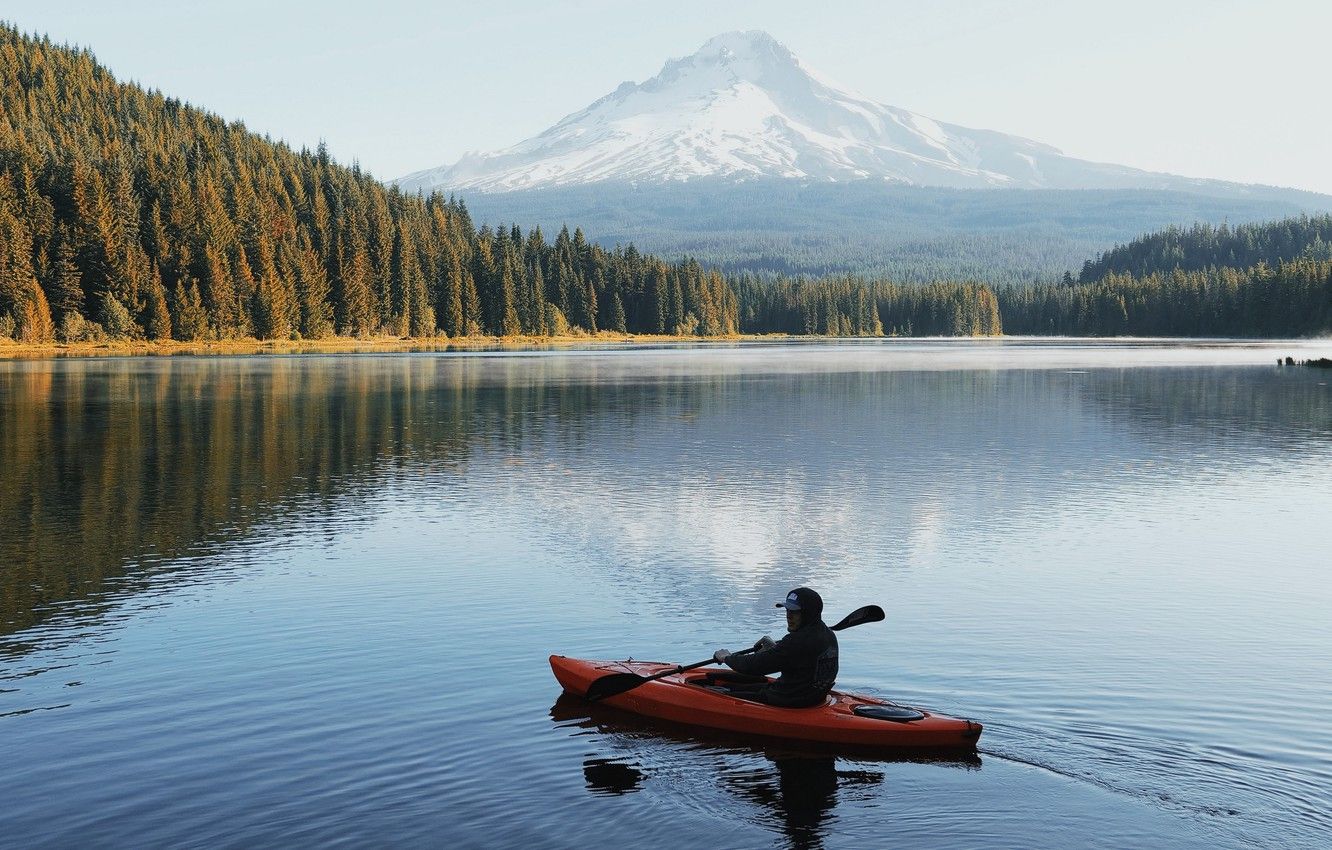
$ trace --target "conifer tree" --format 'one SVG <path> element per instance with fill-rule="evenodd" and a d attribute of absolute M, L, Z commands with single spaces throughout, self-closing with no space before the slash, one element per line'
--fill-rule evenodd
<path fill-rule="evenodd" d="M 612 293 L 610 320 L 610 329 L 623 333 L 627 331 L 625 313 L 622 301 L 618 292 Z"/>
<path fill-rule="evenodd" d="M 203 249 L 203 267 L 200 277 L 204 302 L 213 334 L 220 338 L 229 338 L 237 332 L 240 323 L 237 314 L 237 297 L 229 265 L 224 257 L 209 243 L 205 243 Z"/>
<path fill-rule="evenodd" d="M 74 313 L 81 317 L 85 308 L 85 297 L 82 287 L 82 274 L 77 264 L 77 253 L 73 240 L 73 233 L 69 228 L 63 227 L 57 232 L 55 257 L 52 264 L 51 275 L 52 282 L 50 304 L 56 321 L 62 321 L 67 314 Z"/>
<path fill-rule="evenodd" d="M 680 272 L 670 275 L 670 308 L 669 319 L 670 325 L 669 334 L 681 334 L 685 332 L 685 318 L 684 301 L 680 277 Z"/>
<path fill-rule="evenodd" d="M 445 266 L 442 273 L 444 283 L 439 310 L 442 328 L 449 337 L 463 336 L 467 332 L 463 304 L 463 269 L 457 253 L 450 249 L 446 252 Z"/>
<path fill-rule="evenodd" d="M 462 284 L 461 290 L 462 312 L 464 321 L 463 326 L 463 334 L 468 336 L 480 334 L 484 332 L 481 325 L 482 315 L 480 299 L 474 279 L 470 271 L 464 267 L 461 272 Z"/>
<path fill-rule="evenodd" d="M 144 326 L 149 339 L 156 341 L 166 341 L 172 339 L 171 317 L 168 309 L 166 293 L 158 268 L 154 265 L 150 271 L 146 287 Z"/>
<path fill-rule="evenodd" d="M 671 296 L 665 263 L 653 263 L 651 278 L 651 286 L 654 297 L 654 308 L 655 326 L 652 331 L 659 334 L 667 334 L 671 326 Z"/>
<path fill-rule="evenodd" d="M 514 272 L 512 256 L 510 252 L 506 252 L 502 261 L 498 291 L 500 320 L 499 333 L 504 336 L 518 336 L 523 332 L 516 308 L 517 297 L 514 282 Z"/>
<path fill-rule="evenodd" d="M 330 287 L 326 271 L 315 250 L 308 240 L 302 237 L 296 262 L 301 335 L 309 339 L 323 339 L 333 334 L 332 310 L 330 304 Z"/>
<path fill-rule="evenodd" d="M 197 282 L 190 278 L 188 288 L 181 282 L 177 282 L 172 303 L 173 309 L 172 318 L 173 334 L 176 339 L 187 341 L 197 341 L 205 339 L 208 333 L 208 320 Z"/>
<path fill-rule="evenodd" d="M 357 229 L 351 227 L 347 232 L 350 238 L 342 240 L 340 247 L 338 274 L 336 284 L 340 297 L 341 314 L 337 316 L 338 333 L 350 336 L 366 336 L 374 331 L 376 316 L 372 299 L 370 262 L 364 243 Z"/>

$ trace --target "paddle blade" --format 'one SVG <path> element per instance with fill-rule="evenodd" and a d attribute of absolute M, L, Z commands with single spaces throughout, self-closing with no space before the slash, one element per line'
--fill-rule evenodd
<path fill-rule="evenodd" d="M 617 673 L 607 675 L 597 679 L 590 685 L 584 697 L 590 701 L 597 701 L 618 695 L 633 689 L 649 680 L 645 677 L 630 673 Z"/>
<path fill-rule="evenodd" d="M 881 621 L 885 619 L 885 613 L 882 608 L 876 605 L 867 605 L 852 612 L 830 629 L 837 631 L 868 623 Z"/>

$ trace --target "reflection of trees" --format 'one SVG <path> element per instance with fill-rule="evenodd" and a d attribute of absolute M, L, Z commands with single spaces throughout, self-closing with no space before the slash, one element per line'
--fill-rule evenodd
<path fill-rule="evenodd" d="M 454 458 L 465 451 L 465 382 L 431 386 L 431 401 L 442 402 L 427 434 L 412 434 L 410 423 L 425 394 L 413 381 L 417 368 L 386 382 L 376 370 L 338 368 L 329 362 L 301 360 L 144 362 L 21 364 L 0 371 L 0 560 L 0 632 L 12 632 L 36 623 L 50 602 L 96 595 L 135 562 L 169 558 L 206 543 L 244 538 L 280 502 L 296 500 L 308 522 L 329 511 L 329 498 L 356 488 L 378 461 L 398 454 L 409 440 L 426 454 Z"/>
<path fill-rule="evenodd" d="M 744 515 L 772 514 L 773 499 L 794 499 L 807 523 L 841 501 L 807 497 L 812 487 L 898 494 L 877 509 L 907 528 L 919 505 L 938 502 L 936 481 L 985 483 L 985 498 L 1015 510 L 1058 501 L 1058 489 L 1094 477 L 1112 482 L 1124 476 L 1123 460 L 1146 453 L 1174 469 L 1154 467 L 1152 474 L 1186 474 L 1202 427 L 1224 435 L 1225 454 L 1210 458 L 1210 470 L 1326 440 L 1332 426 L 1327 390 L 1302 372 L 1272 374 L 1260 369 L 1094 369 L 1078 376 L 1056 371 L 879 371 L 884 361 L 795 359 L 782 374 L 757 355 L 641 352 L 630 356 L 493 357 L 381 356 L 18 362 L 0 364 L 0 635 L 30 628 L 67 600 L 99 600 L 112 584 L 123 594 L 149 573 L 143 567 L 251 536 L 270 521 L 298 531 L 354 517 L 343 497 L 391 485 L 391 476 L 430 474 L 445 487 L 483 455 L 491 465 L 539 452 L 581 473 L 576 492 L 553 472 L 515 464 L 505 475 L 567 501 L 560 510 L 586 509 L 627 524 L 636 512 L 617 502 L 621 485 L 673 489 L 706 506 L 721 465 L 733 479 L 723 495 Z M 1038 489 L 1028 486 L 1033 468 L 1080 472 Z M 634 532 L 600 525 L 599 535 Z M 650 509 L 635 519 L 654 524 Z"/>
<path fill-rule="evenodd" d="M 550 710 L 556 723 L 595 743 L 595 752 L 583 761 L 583 776 L 588 790 L 595 794 L 618 795 L 637 791 L 650 784 L 653 773 L 663 760 L 680 759 L 690 763 L 684 772 L 677 767 L 670 773 L 688 772 L 701 786 L 708 782 L 704 770 L 716 772 L 716 785 L 734 796 L 758 807 L 757 817 L 752 811 L 746 814 L 765 827 L 781 832 L 795 850 L 822 847 L 840 798 L 857 789 L 877 788 L 884 780 L 884 772 L 868 768 L 838 769 L 838 759 L 853 756 L 861 763 L 916 762 L 966 769 L 980 769 L 981 761 L 977 754 L 890 757 L 761 738 L 752 738 L 647 719 L 562 693 Z M 763 756 L 763 763 L 752 758 L 756 754 Z"/>
<path fill-rule="evenodd" d="M 144 566 L 248 537 L 289 504 L 280 521 L 302 527 L 345 521 L 350 511 L 336 499 L 372 488 L 386 476 L 410 470 L 445 474 L 458 471 L 477 450 L 517 453 L 521 445 L 550 432 L 575 451 L 589 445 L 593 427 L 610 408 L 618 424 L 694 402 L 641 383 L 606 394 L 595 384 L 596 372 L 545 358 L 448 358 L 444 357 L 177 359 L 0 363 L 0 634 L 11 634 L 41 622 L 58 602 L 99 598 L 113 583 L 122 595 L 147 575 Z"/>
<path fill-rule="evenodd" d="M 1153 441 L 1172 440 L 1193 442 L 1208 432 L 1230 438 L 1241 437 L 1253 440 L 1248 449 L 1256 456 L 1269 456 L 1274 449 L 1320 437 L 1325 445 L 1332 434 L 1332 394 L 1327 386 L 1320 386 L 1316 376 L 1292 370 L 1277 371 L 1265 368 L 1198 369 L 1185 371 L 1173 368 L 1154 369 L 1089 371 L 1084 391 L 1086 397 L 1112 416 L 1125 416 L 1135 426 L 1149 433 Z M 1170 431 L 1181 424 L 1192 430 L 1186 437 Z"/>

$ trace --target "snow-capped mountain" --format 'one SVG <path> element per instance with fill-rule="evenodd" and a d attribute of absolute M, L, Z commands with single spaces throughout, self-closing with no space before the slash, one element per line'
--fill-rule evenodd
<path fill-rule="evenodd" d="M 765 32 L 731 32 L 713 38 L 690 57 L 668 61 L 658 75 L 642 83 L 628 83 L 537 136 L 495 153 L 469 153 L 455 164 L 414 173 L 395 181 L 406 191 L 458 190 L 500 192 L 611 181 L 665 183 L 710 178 L 732 179 L 791 178 L 806 181 L 844 181 L 871 178 L 911 185 L 969 188 L 1185 188 L 1206 182 L 1069 158 L 1053 147 L 1015 136 L 952 125 L 871 100 L 826 81 Z"/>

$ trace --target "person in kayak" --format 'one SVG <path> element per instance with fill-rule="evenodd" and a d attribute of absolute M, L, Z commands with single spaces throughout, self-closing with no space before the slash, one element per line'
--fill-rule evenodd
<path fill-rule="evenodd" d="M 719 648 L 714 654 L 714 660 L 743 675 L 764 676 L 774 673 L 781 674 L 776 682 L 748 683 L 724 682 L 724 689 L 735 696 L 781 707 L 808 707 L 822 703 L 834 685 L 838 670 L 838 647 L 836 635 L 822 620 L 823 602 L 818 592 L 800 586 L 790 592 L 776 608 L 785 608 L 788 634 L 776 642 L 766 635 L 756 643 L 752 653 L 734 654 Z"/>

